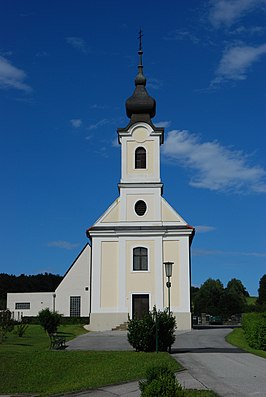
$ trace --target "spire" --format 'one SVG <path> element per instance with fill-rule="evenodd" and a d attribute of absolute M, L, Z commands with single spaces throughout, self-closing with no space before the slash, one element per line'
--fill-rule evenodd
<path fill-rule="evenodd" d="M 139 49 L 138 53 L 139 57 L 138 73 L 135 79 L 135 84 L 136 88 L 132 96 L 126 100 L 126 112 L 128 117 L 132 120 L 132 116 L 134 119 L 138 115 L 142 115 L 143 120 L 148 120 L 149 122 L 151 118 L 155 116 L 156 110 L 156 103 L 154 99 L 150 97 L 145 87 L 146 85 L 146 79 L 143 73 L 143 68 L 142 57 L 143 53 L 142 46 L 142 41 L 143 33 L 140 28 L 139 35 Z"/>

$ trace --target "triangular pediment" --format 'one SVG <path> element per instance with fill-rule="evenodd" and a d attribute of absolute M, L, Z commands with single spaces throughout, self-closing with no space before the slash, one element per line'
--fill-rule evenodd
<path fill-rule="evenodd" d="M 173 223 L 181 225 L 179 226 L 183 226 L 187 225 L 187 223 L 171 206 L 162 196 L 162 222 L 165 223 Z"/>
<path fill-rule="evenodd" d="M 97 226 L 101 224 L 115 223 L 119 222 L 120 218 L 120 197 L 116 199 L 111 205 L 104 213 L 95 223 L 94 226 Z"/>

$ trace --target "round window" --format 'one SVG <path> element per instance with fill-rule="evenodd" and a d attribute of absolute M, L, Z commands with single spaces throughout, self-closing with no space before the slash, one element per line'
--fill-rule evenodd
<path fill-rule="evenodd" d="M 138 216 L 142 216 L 146 213 L 147 207 L 145 202 L 141 200 L 140 200 L 136 202 L 135 207 L 135 211 Z"/>

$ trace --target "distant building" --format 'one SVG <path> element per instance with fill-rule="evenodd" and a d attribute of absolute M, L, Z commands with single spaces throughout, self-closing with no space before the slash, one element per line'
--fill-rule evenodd
<path fill-rule="evenodd" d="M 171 309 L 177 319 L 178 329 L 191 329 L 190 296 L 190 247 L 195 231 L 166 201 L 162 196 L 163 185 L 160 178 L 160 147 L 164 140 L 164 129 L 154 126 L 151 120 L 156 114 L 156 103 L 146 90 L 146 79 L 143 74 L 142 56 L 143 52 L 140 47 L 138 73 L 135 79 L 135 92 L 126 102 L 126 113 L 130 120 L 126 128 L 118 128 L 118 140 L 121 145 L 121 179 L 118 185 L 120 195 L 115 201 L 87 232 L 90 243 L 86 245 L 69 269 L 54 293 L 8 293 L 7 306 L 17 319 L 23 316 L 36 316 L 39 311 L 47 307 L 66 316 L 75 316 L 90 317 L 90 330 L 109 330 L 126 322 L 129 316 L 141 317 L 156 305 L 157 309 L 163 310 L 168 304 L 166 282 L 163 265 L 165 261 L 174 262 L 173 269 L 171 295 Z"/>

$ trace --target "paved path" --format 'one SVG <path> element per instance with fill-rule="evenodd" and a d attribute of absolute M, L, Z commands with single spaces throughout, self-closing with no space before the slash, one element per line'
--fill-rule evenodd
<path fill-rule="evenodd" d="M 219 396 L 230 397 L 266 397 L 266 360 L 243 351 L 227 343 L 224 338 L 232 329 L 219 328 L 213 329 L 192 330 L 191 332 L 177 332 L 176 341 L 172 348 L 173 357 L 187 369 L 176 375 L 182 385 L 187 388 L 204 389 L 213 389 Z M 112 332 L 91 333 L 80 336 L 69 343 L 68 350 L 132 350 L 131 346 L 127 343 L 126 332 L 122 331 Z M 138 382 L 131 382 L 121 385 L 105 387 L 100 389 L 89 392 L 77 394 L 71 396 L 90 397 L 109 397 L 120 396 L 139 397 L 140 393 L 138 387 Z"/>
<path fill-rule="evenodd" d="M 266 397 L 266 360 L 243 351 L 227 343 L 223 338 L 232 330 L 228 329 L 206 329 L 204 330 L 194 330 L 189 333 L 179 335 L 172 350 L 174 356 L 188 371 L 191 376 L 199 381 L 208 388 L 216 392 L 219 396 L 232 397 Z"/>
<path fill-rule="evenodd" d="M 67 350 L 90 350 L 115 351 L 113 350 L 120 351 L 135 351 L 128 342 L 127 339 L 127 331 L 105 331 L 103 332 L 90 332 L 86 334 L 81 335 L 76 338 L 72 340 L 67 342 Z"/>

